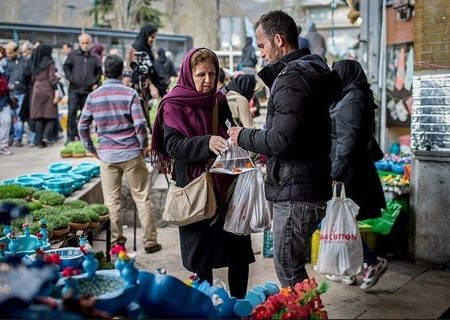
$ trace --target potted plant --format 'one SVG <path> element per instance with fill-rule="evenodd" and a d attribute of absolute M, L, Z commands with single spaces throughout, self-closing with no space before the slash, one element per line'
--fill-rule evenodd
<path fill-rule="evenodd" d="M 69 219 L 69 224 L 71 232 L 72 231 L 81 230 L 85 229 L 89 227 L 90 219 L 88 213 L 85 212 L 80 210 L 74 211 L 76 210 L 72 210 L 67 212 L 66 215 Z"/>
<path fill-rule="evenodd" d="M 36 192 L 33 196 L 33 199 L 38 200 L 42 205 L 55 206 L 60 205 L 64 203 L 65 199 L 64 195 L 61 194 L 56 192 L 45 190 L 44 190 Z"/>
<path fill-rule="evenodd" d="M 60 152 L 60 156 L 63 158 L 68 158 L 72 157 L 72 148 L 71 148 L 67 146 L 63 148 Z"/>
<path fill-rule="evenodd" d="M 78 142 L 72 146 L 72 157 L 76 158 L 85 157 L 86 155 L 86 150 L 82 144 L 81 142 Z"/>
<path fill-rule="evenodd" d="M 0 199 L 26 199 L 29 194 L 28 188 L 18 185 L 0 185 Z"/>
<path fill-rule="evenodd" d="M 100 215 L 94 211 L 90 210 L 89 209 L 88 213 L 90 221 L 89 226 L 89 228 L 94 229 L 99 227 L 100 223 Z"/>
<path fill-rule="evenodd" d="M 53 229 L 52 238 L 59 238 L 65 235 L 70 231 L 69 223 L 69 219 L 66 215 L 60 214 L 62 215 L 51 215 L 47 216 L 47 219 L 48 227 L 52 229 L 52 231 Z"/>
<path fill-rule="evenodd" d="M 99 214 L 100 218 L 100 222 L 106 221 L 108 219 L 109 215 L 109 209 L 103 204 L 98 203 L 96 204 L 90 204 L 89 207 L 90 209 Z"/>
<path fill-rule="evenodd" d="M 72 201 L 66 202 L 64 204 L 65 207 L 76 209 L 80 209 L 85 207 L 88 206 L 88 203 L 85 201 L 77 199 Z"/>

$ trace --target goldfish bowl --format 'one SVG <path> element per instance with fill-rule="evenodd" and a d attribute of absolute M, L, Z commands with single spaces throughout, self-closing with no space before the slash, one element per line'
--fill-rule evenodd
<path fill-rule="evenodd" d="M 53 249 L 45 251 L 46 256 L 54 254 L 58 254 L 60 258 L 61 263 L 60 264 L 61 269 L 69 267 L 76 269 L 82 268 L 82 263 L 84 259 L 84 255 L 79 247 L 63 247 L 65 248 Z M 29 256 L 32 261 L 36 261 L 36 254 Z"/>
<path fill-rule="evenodd" d="M 36 254 L 35 253 L 38 246 L 38 238 L 33 235 L 27 236 L 21 235 L 16 237 L 17 242 L 18 246 L 18 250 L 16 252 L 12 252 L 8 250 L 8 246 L 11 241 L 8 237 L 4 237 L 0 238 L 0 242 L 4 243 L 7 249 L 6 249 L 5 253 L 7 256 L 12 255 L 20 256 Z M 47 240 L 42 246 L 44 250 L 50 249 L 51 245 Z"/>
<path fill-rule="evenodd" d="M 135 284 L 126 286 L 127 284 L 120 274 L 119 270 L 113 269 L 115 270 L 98 270 L 91 278 L 86 274 L 77 275 L 72 277 L 78 285 L 80 295 L 92 295 L 96 300 L 96 309 L 106 312 L 111 315 L 115 315 L 120 311 L 125 310 L 132 302 L 138 294 L 140 286 L 139 281 Z M 62 290 L 64 286 L 66 278 L 60 278 L 55 287 L 53 294 L 55 298 L 60 299 Z"/>

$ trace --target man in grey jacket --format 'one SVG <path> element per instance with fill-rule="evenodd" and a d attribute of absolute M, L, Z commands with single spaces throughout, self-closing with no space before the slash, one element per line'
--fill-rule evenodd
<path fill-rule="evenodd" d="M 266 198 L 273 202 L 273 229 L 275 269 L 282 287 L 292 286 L 308 277 L 305 267 L 307 248 L 312 234 L 325 214 L 325 204 L 331 197 L 331 163 L 329 155 L 331 146 L 331 131 L 329 110 L 331 103 L 338 100 L 342 91 L 340 78 L 335 71 L 331 71 L 324 61 L 316 55 L 310 55 L 309 49 L 298 49 L 298 34 L 297 27 L 292 17 L 279 10 L 266 13 L 256 22 L 256 34 L 257 44 L 261 51 L 261 57 L 270 63 L 257 74 L 271 90 L 268 106 L 266 129 L 252 129 L 236 127 L 229 128 L 229 134 L 233 142 L 247 150 L 268 155 L 266 187 Z"/>

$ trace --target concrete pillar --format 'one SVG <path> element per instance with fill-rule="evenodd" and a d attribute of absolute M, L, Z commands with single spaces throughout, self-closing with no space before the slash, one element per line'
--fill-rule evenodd
<path fill-rule="evenodd" d="M 414 225 L 410 240 L 410 252 L 416 260 L 434 264 L 450 265 L 450 115 L 450 46 L 449 42 L 450 26 L 450 12 L 447 0 L 438 0 L 432 1 L 418 0 L 415 7 L 414 28 L 414 60 L 413 97 L 414 105 L 411 123 L 411 145 L 414 155 L 411 180 L 411 205 Z"/>

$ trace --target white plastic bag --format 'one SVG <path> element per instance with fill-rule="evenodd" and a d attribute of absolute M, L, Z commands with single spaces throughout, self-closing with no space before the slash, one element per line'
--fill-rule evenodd
<path fill-rule="evenodd" d="M 240 235 L 247 235 L 264 231 L 270 229 L 272 213 L 270 203 L 265 199 L 264 179 L 260 168 L 256 166 L 255 170 L 248 171 L 239 175 L 234 192 L 231 198 L 224 224 L 224 230 L 233 233 Z"/>
<path fill-rule="evenodd" d="M 356 275 L 360 273 L 363 262 L 363 250 L 361 237 L 356 219 L 360 207 L 350 198 L 346 198 L 344 185 L 343 184 L 340 197 L 336 197 L 336 185 L 333 189 L 333 198 L 327 204 L 326 215 L 322 222 L 320 234 L 320 244 L 317 264 L 315 268 L 316 272 L 323 274 L 344 275 Z"/>

